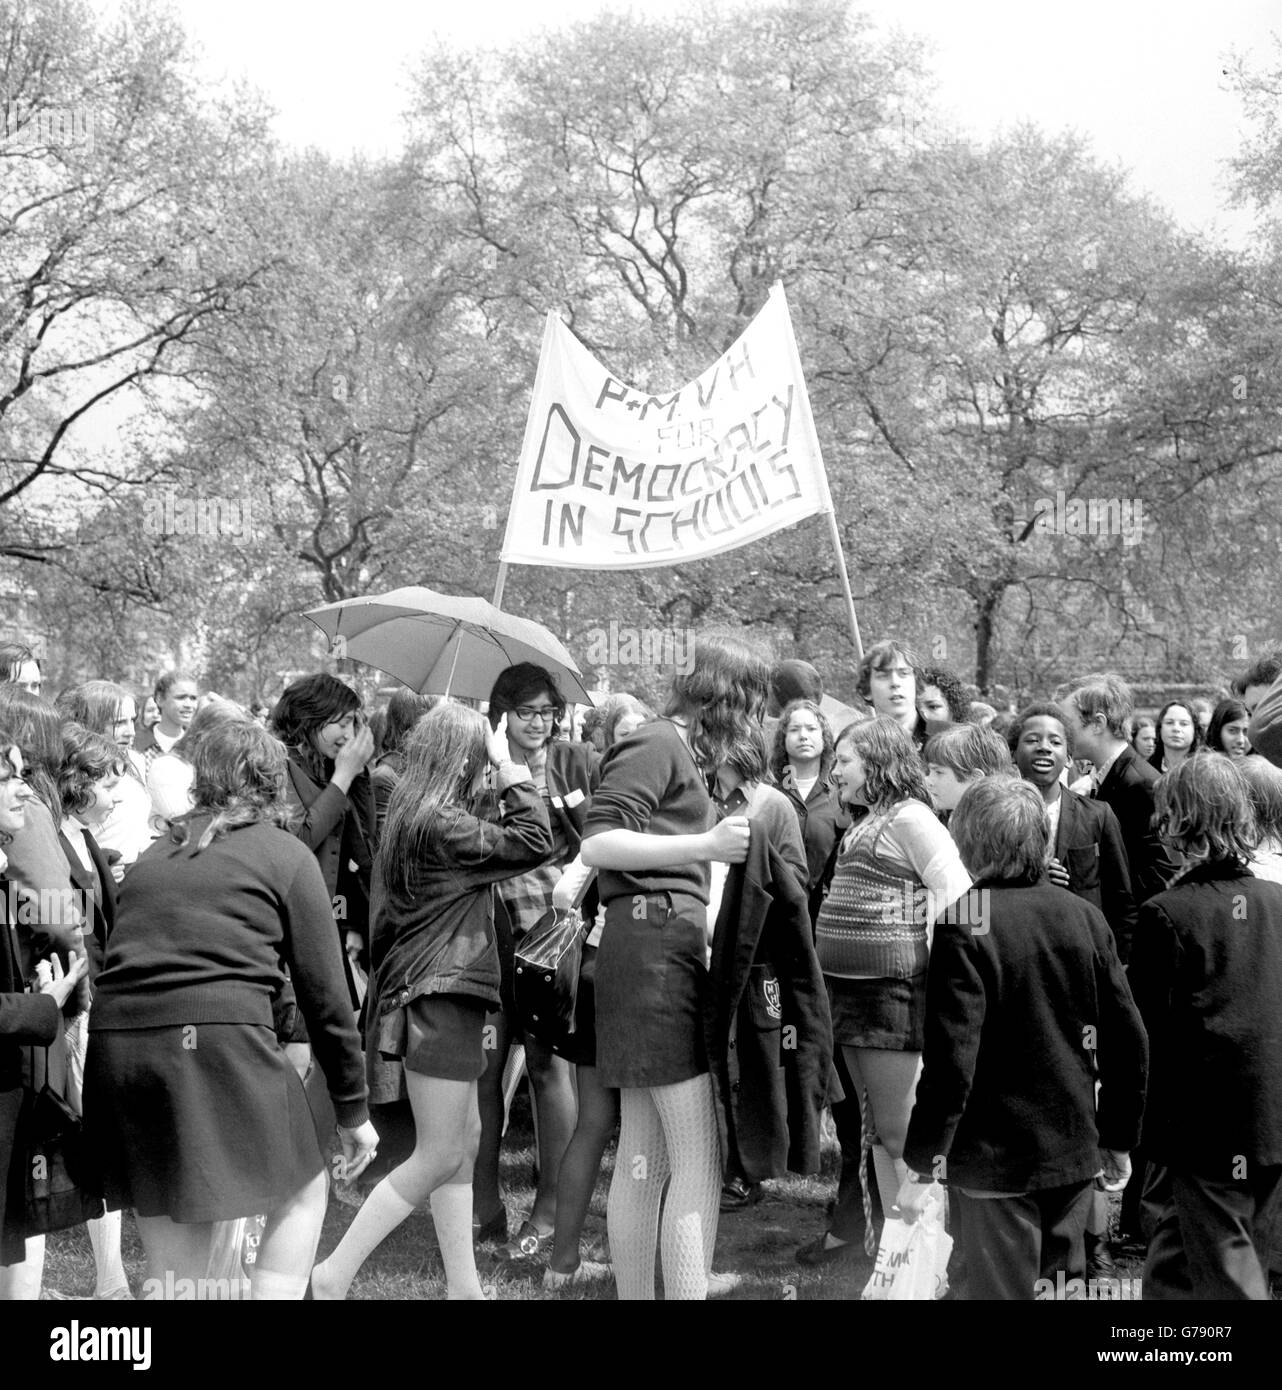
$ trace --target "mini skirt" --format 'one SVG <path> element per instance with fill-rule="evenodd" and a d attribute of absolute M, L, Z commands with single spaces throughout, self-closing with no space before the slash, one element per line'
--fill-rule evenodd
<path fill-rule="evenodd" d="M 892 977 L 865 979 L 825 976 L 832 1018 L 834 1044 L 893 1051 L 921 1052 L 924 1042 L 926 976 L 925 972 L 908 979 Z"/>
<path fill-rule="evenodd" d="M 604 931 L 596 962 L 595 984 L 597 1064 L 603 1086 L 618 1088 L 647 1088 L 687 1081 L 708 1071 L 702 1028 L 703 1004 L 707 987 L 706 950 L 706 906 L 694 897 L 664 893 L 616 898 L 607 903 Z"/>
<path fill-rule="evenodd" d="M 179 1224 L 231 1220 L 271 1211 L 317 1176 L 324 1165 L 302 1080 L 283 1052 L 271 1027 L 240 1023 L 183 1025 L 91 1032 L 85 1062 L 83 1127 L 103 1180 L 103 1193 L 109 1208 L 133 1207 L 141 1217 L 166 1216 Z"/>
<path fill-rule="evenodd" d="M 421 995 L 381 1019 L 377 1039 L 377 1049 L 382 1058 L 400 1059 L 407 1071 L 439 1079 L 469 1081 L 478 1079 L 485 1070 L 484 1033 L 487 1004 L 478 997 L 445 993 Z"/>

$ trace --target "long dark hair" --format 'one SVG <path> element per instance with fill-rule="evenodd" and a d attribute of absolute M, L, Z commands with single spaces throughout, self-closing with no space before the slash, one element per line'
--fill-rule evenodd
<path fill-rule="evenodd" d="M 61 823 L 63 814 L 57 779 L 62 759 L 61 719 L 54 705 L 42 696 L 37 696 L 14 684 L 0 684 L 0 723 L 11 731 L 13 744 L 22 752 L 25 764 L 24 775 L 26 782 L 54 817 L 55 823 Z"/>
<path fill-rule="evenodd" d="M 1224 726 L 1250 717 L 1245 705 L 1239 699 L 1227 698 L 1219 702 L 1215 708 L 1206 732 L 1205 742 L 1208 750 L 1222 753 L 1226 751 L 1221 745 L 1221 736 Z"/>
<path fill-rule="evenodd" d="M 401 776 L 390 797 L 378 860 L 387 890 L 404 898 L 412 895 L 415 868 L 427 852 L 440 825 L 465 813 L 474 813 L 478 803 L 472 794 L 477 772 L 489 763 L 485 715 L 453 701 L 440 704 L 417 721 L 403 746 L 404 764 Z"/>
<path fill-rule="evenodd" d="M 361 701 L 352 689 L 332 675 L 317 673 L 297 680 L 288 686 L 272 711 L 271 726 L 274 733 L 298 758 L 314 781 L 327 781 L 326 761 L 315 745 L 315 737 L 325 725 L 361 708 Z"/>
<path fill-rule="evenodd" d="M 753 725 L 760 732 L 769 693 L 770 662 L 763 653 L 742 639 L 731 634 L 711 633 L 696 638 L 692 670 L 675 676 L 665 714 L 686 719 L 691 750 L 700 766 L 708 773 L 728 764 L 739 751 L 751 745 Z"/>
<path fill-rule="evenodd" d="M 16 747 L 20 747 L 17 738 L 12 735 L 7 727 L 0 725 L 0 767 L 7 771 L 8 777 L 17 775 L 14 767 L 9 758 L 10 752 Z M 12 837 L 9 833 L 0 831 L 0 848 L 11 842 Z"/>
<path fill-rule="evenodd" d="M 391 696 L 386 711 L 386 719 L 382 739 L 382 756 L 401 754 L 409 734 L 421 718 L 440 703 L 443 697 L 436 695 L 424 695 L 406 688 L 398 690 Z"/>
<path fill-rule="evenodd" d="M 1196 711 L 1190 702 L 1182 699 L 1176 699 L 1167 702 L 1162 708 L 1157 718 L 1155 748 L 1148 762 L 1161 773 L 1165 752 L 1161 729 L 1162 723 L 1168 711 L 1176 707 L 1184 708 L 1189 715 L 1192 726 L 1192 740 L 1184 755 L 1187 758 L 1204 746 L 1203 735 Z"/>
<path fill-rule="evenodd" d="M 822 747 L 820 757 L 819 777 L 821 782 L 827 778 L 835 758 L 835 742 L 831 727 L 819 704 L 810 699 L 796 699 L 788 703 L 783 710 L 776 729 L 770 761 L 770 769 L 776 781 L 781 783 L 789 760 L 786 748 L 786 741 L 790 719 L 797 712 L 808 712 L 814 716 L 821 734 Z"/>

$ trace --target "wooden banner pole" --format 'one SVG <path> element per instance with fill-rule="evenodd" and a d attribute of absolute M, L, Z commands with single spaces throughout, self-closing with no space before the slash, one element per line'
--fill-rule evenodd
<path fill-rule="evenodd" d="M 856 659 L 861 661 L 863 657 L 863 647 L 849 578 L 839 531 L 834 511 L 830 510 L 826 513 L 834 547 L 851 629 Z"/>
<path fill-rule="evenodd" d="M 500 607 L 504 590 L 508 566 L 508 562 L 500 560 L 492 604 L 495 608 Z"/>

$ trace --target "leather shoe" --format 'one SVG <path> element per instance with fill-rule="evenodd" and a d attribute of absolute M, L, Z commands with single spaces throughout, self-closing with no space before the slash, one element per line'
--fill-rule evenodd
<path fill-rule="evenodd" d="M 1118 1274 L 1108 1242 L 1104 1237 L 1092 1235 L 1089 1231 L 1085 1236 L 1086 1248 L 1086 1280 L 1113 1278 Z"/>
<path fill-rule="evenodd" d="M 475 1219 L 473 1225 L 473 1237 L 475 1245 L 494 1242 L 506 1242 L 508 1229 L 505 1209 L 500 1208 L 499 1212 L 484 1224 Z"/>
<path fill-rule="evenodd" d="M 761 1183 L 748 1183 L 744 1179 L 737 1177 L 726 1182 L 723 1186 L 720 1202 L 720 1212 L 729 1212 L 748 1208 L 760 1201 L 763 1195 Z"/>

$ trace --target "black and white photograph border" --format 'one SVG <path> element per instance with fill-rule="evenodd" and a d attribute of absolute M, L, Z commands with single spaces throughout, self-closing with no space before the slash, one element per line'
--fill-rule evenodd
<path fill-rule="evenodd" d="M 946 1332 L 1041 1327 L 991 1299 L 1090 1304 L 1060 1348 L 1066 1363 L 1251 1361 L 1264 1326 L 1226 1301 L 1275 1302 L 1282 1287 L 1282 1064 L 1275 1025 L 1252 1005 L 1282 958 L 1248 942 L 1281 922 L 1282 712 L 1282 14 L 1271 0 L 1092 0 L 1039 8 L 1012 0 L 479 0 L 473 5 L 224 0 L 0 0 L 0 996 L 0 1333 L 31 1370 L 68 1361 L 182 1374 L 206 1356 L 208 1317 L 255 1329 L 257 1313 L 196 1305 L 346 1298 L 360 1336 L 405 1301 L 932 1302 Z M 1062 1016 L 1044 959 L 1009 946 L 1019 904 L 1045 944 L 1061 926 L 1096 944 L 1098 1017 Z M 1084 1065 L 1100 1091 L 1052 1165 L 1026 1061 L 1051 1090 Z M 1221 965 L 1180 1003 L 1169 954 L 1212 939 Z M 1197 1051 L 1201 1028 L 1239 1038 L 1251 1079 Z M 1022 1134 L 968 1132 L 965 1105 L 1018 1116 Z M 132 1078 L 165 1092 L 176 1157 Z M 1037 1251 L 1086 1221 L 1072 1260 L 1039 1265 Z M 229 976 L 199 942 L 225 925 Z M 1069 1161 L 1084 1124 L 1099 1172 Z M 181 968 L 187 1003 L 154 983 Z M 1045 852 L 1025 866 L 1012 827 Z"/>

